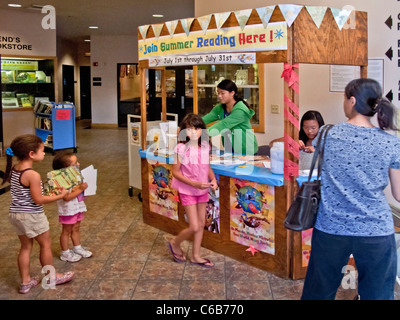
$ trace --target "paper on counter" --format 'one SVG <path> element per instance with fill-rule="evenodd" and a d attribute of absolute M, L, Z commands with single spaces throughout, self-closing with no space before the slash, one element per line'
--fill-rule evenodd
<path fill-rule="evenodd" d="M 97 169 L 94 169 L 93 165 L 91 165 L 86 168 L 80 171 L 83 177 L 83 181 L 87 183 L 88 184 L 88 188 L 84 190 L 84 196 L 96 195 L 97 185 Z"/>

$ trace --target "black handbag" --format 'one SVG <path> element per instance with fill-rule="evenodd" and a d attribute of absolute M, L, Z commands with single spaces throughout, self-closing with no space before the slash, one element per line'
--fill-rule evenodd
<path fill-rule="evenodd" d="M 334 126 L 329 124 L 320 129 L 321 130 L 312 161 L 308 178 L 308 181 L 303 182 L 294 199 L 287 213 L 284 223 L 284 225 L 287 229 L 295 231 L 303 231 L 314 227 L 318 211 L 321 196 L 320 189 L 321 184 L 320 177 L 322 164 L 323 160 L 325 141 L 328 131 Z M 318 171 L 317 178 L 311 182 L 311 177 L 317 160 L 318 160 Z"/>

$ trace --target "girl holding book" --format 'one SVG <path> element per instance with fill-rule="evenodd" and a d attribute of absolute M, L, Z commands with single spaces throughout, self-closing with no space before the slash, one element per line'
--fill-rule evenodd
<path fill-rule="evenodd" d="M 68 193 L 61 199 L 57 201 L 59 217 L 59 221 L 62 225 L 62 232 L 60 238 L 60 243 L 62 251 L 60 258 L 62 261 L 75 262 L 79 261 L 82 257 L 87 258 L 91 257 L 92 253 L 81 246 L 80 231 L 80 226 L 81 222 L 84 218 L 84 214 L 87 210 L 86 206 L 83 200 L 83 191 L 88 187 L 87 183 L 82 183 L 70 189 Z M 79 163 L 77 157 L 72 153 L 57 153 L 53 160 L 53 169 L 56 170 L 73 166 L 79 167 Z M 74 246 L 72 250 L 69 249 L 69 241 L 70 237 Z"/>

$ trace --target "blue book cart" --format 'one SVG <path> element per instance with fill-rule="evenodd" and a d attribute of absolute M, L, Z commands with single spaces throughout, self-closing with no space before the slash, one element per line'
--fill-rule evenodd
<path fill-rule="evenodd" d="M 35 107 L 35 129 L 36 135 L 40 137 L 44 142 L 46 148 L 52 149 L 53 153 L 57 150 L 72 148 L 76 154 L 77 150 L 76 141 L 75 109 L 75 106 L 71 103 L 57 103 L 45 101 L 41 101 L 37 107 Z"/>

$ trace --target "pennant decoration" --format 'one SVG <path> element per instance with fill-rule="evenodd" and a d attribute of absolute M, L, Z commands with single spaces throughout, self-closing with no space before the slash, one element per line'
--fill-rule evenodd
<path fill-rule="evenodd" d="M 244 10 L 234 11 L 235 16 L 238 21 L 242 31 L 243 31 L 248 20 L 252 12 L 252 9 L 246 9 L 248 10 Z"/>
<path fill-rule="evenodd" d="M 219 30 L 229 17 L 231 13 L 232 12 L 225 12 L 223 13 L 215 13 L 214 16 L 216 21 L 217 29 Z"/>
<path fill-rule="evenodd" d="M 206 33 L 208 28 L 212 15 L 211 13 L 210 15 L 208 15 L 196 18 L 200 25 L 205 35 Z"/>
<path fill-rule="evenodd" d="M 278 5 L 285 19 L 288 26 L 289 27 L 291 26 L 294 21 L 297 17 L 303 7 L 304 6 L 298 5 L 285 4 L 283 5 Z"/>
<path fill-rule="evenodd" d="M 141 35 L 144 40 L 146 39 L 148 28 L 149 30 L 149 25 L 145 25 L 143 26 L 139 26 L 138 29 L 139 27 L 139 31 Z"/>
<path fill-rule="evenodd" d="M 173 20 L 175 21 L 171 21 L 165 22 L 167 28 L 170 34 L 171 39 L 172 38 L 175 31 L 176 27 L 178 23 L 178 20 Z"/>
<path fill-rule="evenodd" d="M 336 22 L 339 28 L 341 31 L 344 25 L 347 21 L 352 11 L 353 10 L 346 9 L 342 9 L 330 8 Z"/>
<path fill-rule="evenodd" d="M 271 17 L 276 6 L 274 4 L 273 6 L 269 6 L 260 8 L 256 8 L 256 10 L 259 16 L 262 21 L 264 28 L 267 28 L 269 21 Z"/>
<path fill-rule="evenodd" d="M 187 36 L 188 36 L 190 32 L 190 28 L 194 19 L 195 18 L 185 18 L 187 19 L 182 19 L 180 20 L 183 28 Z"/>
<path fill-rule="evenodd" d="M 306 6 L 306 8 L 311 17 L 316 25 L 318 29 L 319 29 L 325 15 L 327 8 L 327 6 Z"/>
<path fill-rule="evenodd" d="M 157 41 L 161 33 L 162 29 L 164 25 L 165 24 L 154 24 L 153 23 L 152 28 L 155 35 L 155 39 L 156 37 Z"/>

